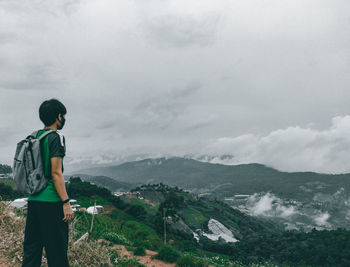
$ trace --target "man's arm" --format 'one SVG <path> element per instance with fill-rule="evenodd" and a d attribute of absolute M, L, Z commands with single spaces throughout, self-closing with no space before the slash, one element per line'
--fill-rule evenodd
<path fill-rule="evenodd" d="M 68 199 L 68 194 L 67 194 L 63 176 L 62 171 L 62 164 L 61 157 L 52 157 L 51 160 L 51 174 L 53 181 L 54 185 L 59 196 L 62 201 Z M 69 202 L 63 204 L 64 216 L 63 221 L 68 221 L 72 219 L 74 215 L 74 213 L 71 207 Z"/>

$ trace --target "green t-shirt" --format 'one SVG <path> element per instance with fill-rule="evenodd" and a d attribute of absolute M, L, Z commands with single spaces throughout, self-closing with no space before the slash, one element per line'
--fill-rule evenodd
<path fill-rule="evenodd" d="M 61 201 L 59 196 L 54 185 L 51 174 L 51 157 L 61 157 L 62 161 L 62 173 L 63 171 L 63 159 L 65 155 L 65 140 L 63 135 L 58 132 L 54 133 L 51 133 L 42 140 L 41 147 L 41 151 L 43 159 L 44 170 L 45 176 L 49 179 L 47 187 L 39 193 L 35 195 L 28 195 L 28 201 L 34 200 L 34 201 L 57 202 Z M 37 139 L 42 134 L 49 129 L 41 129 L 37 135 Z"/>

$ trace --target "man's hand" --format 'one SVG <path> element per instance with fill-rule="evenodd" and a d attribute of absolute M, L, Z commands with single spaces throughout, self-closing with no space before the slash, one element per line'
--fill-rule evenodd
<path fill-rule="evenodd" d="M 64 218 L 62 220 L 66 222 L 67 222 L 73 219 L 74 215 L 74 213 L 71 207 L 69 202 L 68 202 L 64 204 L 63 205 Z"/>

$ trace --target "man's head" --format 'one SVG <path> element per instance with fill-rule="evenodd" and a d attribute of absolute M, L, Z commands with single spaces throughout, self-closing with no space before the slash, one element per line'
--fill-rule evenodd
<path fill-rule="evenodd" d="M 39 109 L 39 115 L 40 119 L 44 124 L 46 126 L 50 126 L 56 123 L 57 123 L 57 129 L 60 130 L 63 128 L 65 121 L 65 117 L 64 117 L 67 112 L 66 108 L 65 107 L 61 102 L 56 99 L 45 100 L 40 106 Z"/>

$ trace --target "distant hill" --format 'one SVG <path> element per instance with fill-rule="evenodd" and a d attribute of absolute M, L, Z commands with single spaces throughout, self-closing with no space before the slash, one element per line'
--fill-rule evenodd
<path fill-rule="evenodd" d="M 79 177 L 84 181 L 92 183 L 102 187 L 104 187 L 113 192 L 118 191 L 128 191 L 134 187 L 136 186 L 130 183 L 118 181 L 115 179 L 105 176 L 96 176 L 85 174 L 76 174 L 73 176 L 77 176 Z M 72 176 L 70 175 L 65 175 L 65 179 L 68 180 Z"/>
<path fill-rule="evenodd" d="M 12 173 L 12 169 L 11 166 L 7 165 L 0 164 L 0 174 L 5 174 Z"/>
<path fill-rule="evenodd" d="M 342 187 L 346 190 L 350 190 L 350 174 L 344 174 L 334 175 L 309 172 L 293 172 L 295 173 L 282 172 L 260 164 L 249 164 L 232 166 L 228 165 L 206 163 L 186 158 L 180 158 L 176 157 L 167 159 L 166 158 L 150 159 L 125 163 L 117 166 L 93 168 L 79 171 L 79 173 L 85 173 L 91 175 L 104 175 L 113 178 L 118 181 L 123 181 L 136 184 L 155 183 L 163 183 L 174 186 L 179 186 L 185 189 L 194 190 L 198 193 L 205 192 L 209 192 L 217 195 L 220 197 L 229 197 L 235 194 L 253 194 L 257 192 L 271 192 L 286 199 L 294 199 L 302 201 L 310 201 L 313 197 L 309 190 L 311 190 L 315 193 L 319 192 L 332 194 Z"/>
<path fill-rule="evenodd" d="M 13 179 L 9 178 L 3 178 L 1 179 L 0 180 L 0 200 L 13 200 L 13 199 L 22 197 L 26 196 L 25 194 L 17 190 L 16 189 L 15 183 Z"/>

